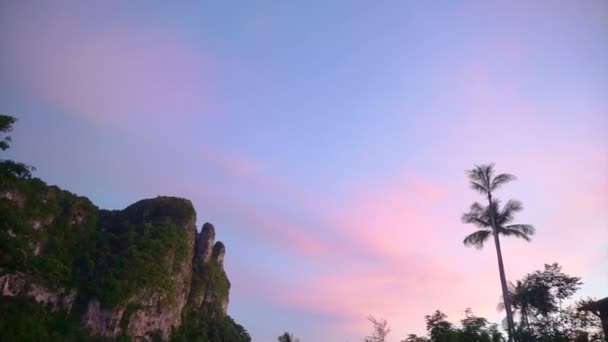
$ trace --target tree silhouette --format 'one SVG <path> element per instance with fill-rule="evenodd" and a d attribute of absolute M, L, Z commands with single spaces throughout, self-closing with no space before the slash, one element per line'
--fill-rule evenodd
<path fill-rule="evenodd" d="M 0 160 L 0 175 L 21 178 L 31 178 L 31 172 L 35 170 L 35 167 L 11 160 Z M 11 137 L 6 134 L 13 130 L 13 125 L 17 120 L 16 118 L 8 115 L 0 115 L 0 132 L 6 136 L 0 138 L 0 150 L 2 151 L 10 149 Z"/>
<path fill-rule="evenodd" d="M 13 127 L 12 127 L 15 122 L 16 122 L 16 118 L 13 117 L 8 115 L 0 115 L 0 132 L 4 134 L 6 134 L 12 131 Z M 5 150 L 9 148 L 10 147 L 11 137 L 7 135 L 5 137 L 0 140 L 0 150 Z"/>
<path fill-rule="evenodd" d="M 471 188 L 479 192 L 487 198 L 488 205 L 484 206 L 477 202 L 472 203 L 469 211 L 462 216 L 462 222 L 473 224 L 480 229 L 466 237 L 463 242 L 467 246 L 473 246 L 479 249 L 483 247 L 485 242 L 492 236 L 495 244 L 505 311 L 506 311 L 509 337 L 510 342 L 514 331 L 514 325 L 511 306 L 501 249 L 499 235 L 514 236 L 530 242 L 530 236 L 534 234 L 534 227 L 526 224 L 509 224 L 513 219 L 515 213 L 524 209 L 520 201 L 510 200 L 501 208 L 499 199 L 493 197 L 493 192 L 506 183 L 515 179 L 514 175 L 504 173 L 494 176 L 494 164 L 476 166 L 467 172 Z"/>
<path fill-rule="evenodd" d="M 515 285 L 509 281 L 508 290 L 508 294 L 512 309 L 513 314 L 518 314 L 520 318 L 520 327 L 529 328 L 529 317 L 531 313 L 530 311 L 535 302 L 538 298 L 539 293 L 531 288 L 530 284 L 525 280 L 518 280 Z M 502 296 L 501 297 L 497 307 L 499 311 L 504 310 L 504 300 Z"/>
<path fill-rule="evenodd" d="M 429 342 L 430 340 L 426 337 L 417 336 L 416 334 L 409 334 L 406 339 L 400 341 L 403 342 Z"/>
<path fill-rule="evenodd" d="M 290 332 L 285 332 L 285 333 L 279 336 L 278 339 L 279 342 L 299 342 L 299 339 L 294 336 L 295 335 L 288 333 Z"/>
<path fill-rule="evenodd" d="M 439 310 L 436 310 L 433 314 L 425 316 L 426 328 L 431 341 L 439 341 L 447 339 L 448 334 L 452 332 L 453 326 L 450 322 L 447 321 L 447 315 Z"/>
<path fill-rule="evenodd" d="M 368 336 L 363 340 L 366 342 L 385 342 L 386 337 L 390 332 L 391 330 L 386 320 L 382 319 L 377 319 L 370 315 L 367 319 L 372 323 L 373 329 L 372 335 Z"/>

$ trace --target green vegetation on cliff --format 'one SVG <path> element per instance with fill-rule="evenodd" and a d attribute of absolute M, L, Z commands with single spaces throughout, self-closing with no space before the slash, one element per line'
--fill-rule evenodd
<path fill-rule="evenodd" d="M 208 307 L 204 307 L 199 311 L 189 310 L 184 316 L 184 320 L 181 326 L 172 333 L 171 337 L 171 341 L 180 342 L 213 342 L 217 341 L 242 342 L 250 342 L 251 338 L 245 328 L 237 323 L 230 317 L 221 313 L 219 307 L 212 305 Z"/>
<path fill-rule="evenodd" d="M 170 302 L 174 293 L 174 277 L 188 255 L 188 233 L 183 225 L 195 215 L 190 201 L 165 197 L 138 202 L 122 211 L 99 210 L 89 200 L 51 186 L 36 178 L 26 179 L 0 174 L 0 218 L 0 266 L 3 273 L 21 272 L 32 275 L 32 280 L 51 289 L 66 288 L 80 289 L 78 302 L 85 303 L 92 298 L 98 299 L 103 307 L 110 308 L 125 304 L 126 300 L 142 289 L 164 293 Z M 227 298 L 230 284 L 223 269 L 216 262 L 197 266 L 192 271 L 193 282 L 200 285 L 192 291 L 202 291 L 211 287 L 218 306 L 185 313 L 183 325 L 173 333 L 172 341 L 250 341 L 247 332 L 229 317 L 219 312 L 220 298 Z M 0 297 L 1 328 L 14 340 L 81 340 L 86 334 L 79 323 L 83 308 L 69 316 L 64 312 L 53 312 L 29 298 L 19 297 Z M 128 325 L 128 317 L 123 317 L 122 326 Z"/>
<path fill-rule="evenodd" d="M 194 210 L 189 201 L 173 198 L 162 198 L 147 200 L 148 203 L 160 202 L 164 205 L 162 214 L 150 219 L 135 216 L 138 203 L 124 211 L 111 211 L 99 210 L 87 199 L 47 185 L 39 179 L 22 179 L 0 174 L 0 193 L 4 194 L 0 200 L 0 217 L 4 217 L 0 224 L 0 266 L 8 271 L 19 271 L 31 274 L 36 282 L 52 289 L 63 287 L 84 289 L 89 295 L 98 298 L 104 307 L 113 307 L 122 303 L 139 289 L 144 288 L 154 291 L 161 290 L 170 297 L 173 291 L 172 277 L 187 256 L 188 247 L 186 230 L 180 225 L 183 221 L 175 218 L 194 217 Z M 164 272 L 167 260 L 173 261 L 169 267 L 174 273 Z"/>
<path fill-rule="evenodd" d="M 79 286 L 87 277 L 86 266 L 92 256 L 98 216 L 98 210 L 88 199 L 71 194 L 56 187 L 50 187 L 38 179 L 21 179 L 7 173 L 0 173 L 0 217 L 4 218 L 0 222 L 0 267 L 9 271 L 21 271 L 31 274 L 36 282 L 51 288 Z"/>
<path fill-rule="evenodd" d="M 3 333 L 3 339 L 18 341 L 70 341 L 97 340 L 86 332 L 83 321 L 87 306 L 94 299 L 98 300 L 102 309 L 118 312 L 120 340 L 131 340 L 127 330 L 131 318 L 151 298 L 160 298 L 159 307 L 153 310 L 162 310 L 165 304 L 174 303 L 178 291 L 189 290 L 190 281 L 197 284 L 197 290 L 213 289 L 213 301 L 193 310 L 192 305 L 185 305 L 182 311 L 183 325 L 174 330 L 172 340 L 223 341 L 251 341 L 246 331 L 225 314 L 221 306 L 228 297 L 230 284 L 222 267 L 215 263 L 191 267 L 195 234 L 195 211 L 190 201 L 173 197 L 159 197 L 140 201 L 120 211 L 100 210 L 89 200 L 32 177 L 33 167 L 9 160 L 0 160 L 0 286 L 0 329 Z M 0 114 L 0 133 L 10 132 L 14 119 Z M 46 304 L 39 303 L 33 298 L 32 290 L 38 291 Z M 9 147 L 10 138 L 4 137 L 0 146 L 2 150 Z M 145 333 L 152 339 L 161 338 L 157 330 Z M 51 296 L 55 301 L 52 306 L 48 301 Z"/>
<path fill-rule="evenodd" d="M 100 300 L 102 306 L 110 308 L 123 303 L 138 291 L 144 288 L 150 291 L 161 291 L 166 295 L 168 300 L 172 300 L 174 293 L 174 275 L 180 270 L 179 266 L 183 264 L 188 252 L 187 231 L 175 221 L 173 213 L 186 216 L 193 217 L 194 211 L 189 201 L 161 197 L 153 200 L 141 201 L 151 203 L 160 202 L 173 204 L 174 211 L 164 211 L 164 217 L 155 216 L 156 222 L 144 217 L 134 217 L 135 213 L 132 206 L 121 212 L 101 211 L 100 229 L 93 254 L 95 259 L 88 288 L 93 296 Z M 133 206 L 142 205 L 138 203 Z"/>
<path fill-rule="evenodd" d="M 92 339 L 87 334 L 76 317 L 70 316 L 63 312 L 59 312 L 53 313 L 47 308 L 39 304 L 33 298 L 17 297 L 3 297 L 0 301 L 0 329 L 3 341 L 84 341 Z"/>

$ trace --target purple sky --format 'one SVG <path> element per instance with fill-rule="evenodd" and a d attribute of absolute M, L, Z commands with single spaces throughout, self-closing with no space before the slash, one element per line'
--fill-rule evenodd
<path fill-rule="evenodd" d="M 534 224 L 538 231 L 531 244 L 516 240 L 503 241 L 508 279 L 515 280 L 549 262 L 560 261 L 566 273 L 581 276 L 585 282 L 579 296 L 608 296 L 608 50 L 608 4 L 604 1 L 410 2 L 329 1 L 182 2 L 178 5 L 148 1 L 116 2 L 4 1 L 0 2 L 0 111 L 19 117 L 9 157 L 36 165 L 38 177 L 87 197 L 103 208 L 122 208 L 141 198 L 172 194 L 193 199 L 200 224 L 211 221 L 227 247 L 226 268 L 232 283 L 230 314 L 248 329 L 255 341 L 271 341 L 287 329 L 305 341 L 359 341 L 368 331 L 367 314 L 388 319 L 392 329 L 390 342 L 424 331 L 423 316 L 440 307 L 455 321 L 462 318 L 466 307 L 497 322 L 500 288 L 493 245 L 481 251 L 463 247 L 461 240 L 474 228 L 460 224 L 460 215 L 478 196 L 468 189 L 464 171 L 477 163 L 496 162 L 498 171 L 516 174 L 519 180 L 500 190 L 498 197 L 521 199 L 526 208 L 517 221 Z"/>

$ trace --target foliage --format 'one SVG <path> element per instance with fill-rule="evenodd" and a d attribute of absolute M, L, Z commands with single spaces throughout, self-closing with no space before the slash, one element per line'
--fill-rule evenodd
<path fill-rule="evenodd" d="M 0 115 L 0 133 L 4 133 L 5 134 L 11 132 L 13 128 L 13 124 L 17 121 L 17 119 L 11 116 L 7 115 Z M 0 140 L 0 150 L 5 150 L 9 148 L 10 147 L 11 137 L 7 135 L 5 137 Z"/>
<path fill-rule="evenodd" d="M 470 308 L 465 309 L 465 318 L 461 322 L 462 327 L 460 331 L 461 338 L 467 341 L 484 340 L 488 340 L 490 336 L 487 330 L 489 325 L 488 320 L 482 317 L 475 316 Z"/>
<path fill-rule="evenodd" d="M 447 315 L 437 309 L 432 315 L 425 315 L 426 327 L 427 331 L 432 341 L 436 341 L 441 340 L 442 337 L 447 334 L 452 330 L 452 324 L 447 321 Z"/>
<path fill-rule="evenodd" d="M 579 277 L 572 277 L 562 273 L 562 267 L 556 263 L 544 265 L 544 270 L 540 271 L 536 271 L 526 276 L 525 279 L 527 286 L 538 294 L 544 301 L 537 301 L 533 306 L 540 314 L 545 315 L 558 309 L 561 304 L 564 300 L 569 298 L 579 289 L 582 284 Z"/>
<path fill-rule="evenodd" d="M 216 306 L 209 307 L 205 306 L 198 310 L 189 310 L 185 316 L 183 321 L 179 328 L 173 331 L 171 337 L 171 341 L 178 342 L 188 342 L 192 341 L 199 342 L 214 342 L 218 341 L 231 342 L 250 342 L 251 338 L 244 327 L 236 323 L 230 316 L 220 314 L 219 308 Z"/>
<path fill-rule="evenodd" d="M 530 273 L 510 288 L 509 295 L 520 316 L 520 321 L 513 333 L 514 341 L 523 342 L 551 342 L 584 341 L 599 342 L 604 340 L 600 319 L 591 313 L 579 309 L 591 300 L 589 298 L 564 307 L 563 302 L 571 298 L 579 288 L 581 284 L 580 278 L 566 275 L 558 263 L 544 265 L 544 269 Z M 411 334 L 401 342 L 494 342 L 505 341 L 496 324 L 491 324 L 484 318 L 475 316 L 469 308 L 465 312 L 465 318 L 460 321 L 460 327 L 456 327 L 447 320 L 447 316 L 439 310 L 430 315 L 425 316 L 428 338 Z M 504 308 L 502 301 L 498 308 Z"/>
<path fill-rule="evenodd" d="M 214 262 L 207 263 L 195 263 L 193 266 L 193 278 L 192 283 L 191 296 L 201 296 L 205 290 L 206 287 L 213 289 L 213 296 L 214 302 L 219 302 L 225 298 L 227 298 L 229 294 L 230 284 L 228 277 L 221 266 Z"/>
<path fill-rule="evenodd" d="M 97 209 L 88 199 L 80 197 L 54 187 L 47 187 L 45 183 L 38 179 L 21 180 L 0 175 L 0 191 L 11 194 L 12 199 L 7 197 L 0 199 L 0 230 L 0 267 L 13 271 L 21 271 L 31 273 L 37 282 L 52 288 L 78 286 L 86 277 L 79 263 L 88 258 L 91 250 L 97 222 Z M 79 218 L 79 223 L 71 222 Z"/>
<path fill-rule="evenodd" d="M 386 337 L 390 333 L 391 329 L 388 326 L 388 322 L 384 319 L 377 319 L 371 315 L 367 317 L 373 327 L 372 335 L 366 337 L 364 342 L 384 342 Z"/>
<path fill-rule="evenodd" d="M 278 339 L 279 342 L 299 342 L 300 340 L 293 335 L 288 332 L 285 332 L 285 333 L 279 336 Z"/>
<path fill-rule="evenodd" d="M 113 307 L 123 303 L 131 296 L 142 289 L 149 291 L 161 291 L 169 301 L 174 297 L 174 282 L 173 275 L 179 271 L 179 265 L 183 264 L 187 251 L 187 241 L 186 232 L 183 228 L 172 222 L 157 224 L 146 223 L 140 224 L 132 224 L 127 221 L 112 230 L 99 234 L 94 253 L 94 267 L 88 289 L 92 295 L 99 299 L 103 307 Z M 172 265 L 166 265 L 169 259 Z"/>
<path fill-rule="evenodd" d="M 562 267 L 556 263 L 544 265 L 544 269 L 530 273 L 510 287 L 509 295 L 515 307 L 519 313 L 520 320 L 513 334 L 514 340 L 518 342 L 560 342 L 577 341 L 600 342 L 605 340 L 600 319 L 592 313 L 580 309 L 593 300 L 589 299 L 580 300 L 570 305 L 564 306 L 563 302 L 570 299 L 582 285 L 580 278 L 567 275 L 562 272 Z M 427 336 L 409 335 L 400 342 L 503 342 L 504 338 L 497 324 L 492 324 L 482 317 L 475 316 L 471 310 L 467 309 L 458 327 L 448 321 L 446 315 L 437 309 L 433 314 L 425 316 Z M 504 309 L 502 300 L 498 309 Z"/>
<path fill-rule="evenodd" d="M 602 341 L 601 322 L 593 314 L 577 310 L 587 301 L 580 301 L 572 305 L 563 306 L 563 302 L 571 298 L 581 286 L 580 278 L 570 276 L 562 272 L 561 266 L 556 263 L 544 265 L 544 269 L 529 273 L 512 288 L 509 294 L 513 300 L 514 306 L 520 310 L 520 322 L 516 331 L 516 337 L 518 341 L 545 341 L 549 342 L 572 341 L 582 338 L 591 341 Z"/>
<path fill-rule="evenodd" d="M 429 342 L 430 340 L 426 337 L 417 336 L 416 334 L 409 334 L 406 339 L 400 341 L 403 342 Z"/>
<path fill-rule="evenodd" d="M 214 262 L 193 264 L 192 284 L 190 298 L 197 298 L 204 297 L 206 291 L 210 290 L 210 294 L 213 296 L 211 302 L 206 304 L 201 307 L 197 307 L 198 303 L 192 302 L 185 308 L 182 325 L 174 331 L 171 337 L 171 341 L 197 341 L 204 342 L 209 341 L 246 342 L 251 341 L 249 334 L 242 326 L 234 322 L 229 316 L 225 315 L 222 306 L 222 301 L 228 298 L 230 283 L 222 267 L 218 264 Z"/>
<path fill-rule="evenodd" d="M 36 169 L 32 166 L 10 160 L 0 160 L 0 175 L 4 177 L 31 178 L 31 173 Z M 9 149 L 12 140 L 11 137 L 5 134 L 12 131 L 13 125 L 18 119 L 8 115 L 0 115 L 0 132 L 6 135 L 0 139 L 0 150 L 3 151 Z"/>
<path fill-rule="evenodd" d="M 173 289 L 172 273 L 166 269 L 177 271 L 187 255 L 187 238 L 185 229 L 171 220 L 153 223 L 134 220 L 121 212 L 100 211 L 87 199 L 47 185 L 39 179 L 18 179 L 0 175 L 0 191 L 12 193 L 14 198 L 0 198 L 0 249 L 0 267 L 10 270 L 30 273 L 36 282 L 51 288 L 68 287 L 81 287 L 90 296 L 97 297 L 104 307 L 113 307 L 122 303 L 138 290 L 163 291 L 170 300 Z M 166 265 L 168 261 L 172 261 L 172 265 Z M 174 202 L 181 203 L 177 198 Z"/>
<path fill-rule="evenodd" d="M 15 297 L 3 297 L 0 303 L 0 330 L 2 333 L 2 340 L 7 341 L 81 341 L 90 340 L 81 326 L 79 320 L 75 317 L 69 316 L 63 312 L 52 313 L 49 309 L 44 307 L 31 298 Z"/>
<path fill-rule="evenodd" d="M 530 317 L 535 318 L 542 316 L 546 316 L 553 312 L 558 311 L 561 306 L 562 301 L 571 297 L 579 288 L 581 284 L 580 278 L 569 276 L 561 272 L 561 266 L 556 263 L 551 264 L 545 264 L 543 271 L 536 271 L 525 276 L 522 280 L 518 280 L 516 285 L 511 284 L 509 295 L 515 307 L 519 308 L 521 319 L 521 324 L 527 325 Z M 499 304 L 498 308 L 503 310 L 503 306 Z"/>
<path fill-rule="evenodd" d="M 510 298 L 514 314 L 518 315 L 520 318 L 520 324 L 529 327 L 529 317 L 531 313 L 531 307 L 536 302 L 544 300 L 543 297 L 546 292 L 539 287 L 532 288 L 525 280 L 518 280 L 515 285 L 511 281 L 509 285 L 508 295 Z M 497 307 L 499 311 L 504 310 L 504 302 L 502 298 Z"/>
<path fill-rule="evenodd" d="M 0 160 L 0 173 L 5 177 L 11 177 L 23 179 L 28 179 L 32 177 L 32 172 L 35 171 L 35 167 L 18 162 L 10 160 Z"/>
<path fill-rule="evenodd" d="M 413 334 L 409 334 L 407 338 L 400 342 L 502 342 L 504 339 L 496 324 L 490 324 L 487 319 L 480 317 L 474 315 L 471 309 L 465 309 L 465 318 L 460 322 L 462 327 L 458 328 L 447 320 L 447 315 L 437 309 L 433 314 L 425 316 L 426 328 L 428 337 L 424 337 Z"/>
<path fill-rule="evenodd" d="M 500 200 L 493 198 L 487 207 L 476 202 L 472 204 L 468 212 L 463 215 L 462 222 L 473 224 L 481 229 L 467 236 L 462 242 L 467 246 L 473 246 L 479 249 L 483 247 L 485 242 L 495 233 L 506 236 L 514 236 L 530 242 L 530 236 L 534 234 L 534 227 L 526 224 L 509 224 L 512 220 L 515 213 L 521 211 L 523 207 L 520 202 L 513 200 L 509 201 L 500 209 Z"/>

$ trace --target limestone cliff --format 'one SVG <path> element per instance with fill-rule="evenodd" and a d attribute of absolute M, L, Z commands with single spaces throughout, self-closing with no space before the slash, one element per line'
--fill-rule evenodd
<path fill-rule="evenodd" d="M 48 185 L 37 179 L 21 179 L 3 176 L 0 180 L 0 314 L 4 316 L 28 308 L 50 322 L 56 319 L 64 320 L 85 336 L 97 336 L 110 339 L 128 337 L 136 340 L 169 339 L 211 341 L 215 338 L 210 334 L 226 334 L 218 338 L 227 341 L 248 341 L 247 332 L 227 316 L 230 284 L 223 268 L 225 248 L 221 242 L 215 242 L 215 228 L 209 223 L 204 224 L 199 234 L 196 228 L 196 214 L 190 201 L 173 197 L 159 197 L 140 201 L 120 211 L 100 210 L 87 199 Z M 54 336 L 53 324 L 40 328 L 49 336 Z M 15 334 L 28 334 L 32 332 L 15 332 Z M 33 338 L 45 338 L 45 334 Z"/>

